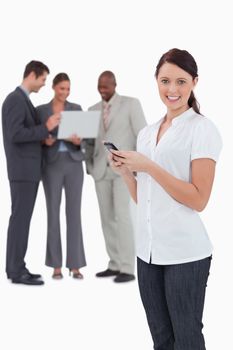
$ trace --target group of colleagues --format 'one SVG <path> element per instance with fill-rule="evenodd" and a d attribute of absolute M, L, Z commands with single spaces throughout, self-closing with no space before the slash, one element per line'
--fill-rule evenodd
<path fill-rule="evenodd" d="M 8 230 L 6 273 L 13 283 L 33 284 L 43 284 L 41 276 L 30 272 L 27 268 L 24 259 L 26 253 L 30 221 L 40 179 L 42 178 L 46 200 L 48 216 L 48 234 L 46 264 L 54 268 L 53 278 L 62 278 L 62 255 L 59 216 L 62 189 L 66 190 L 67 254 L 66 264 L 75 278 L 83 278 L 80 268 L 86 264 L 83 244 L 80 211 L 83 176 L 82 160 L 86 161 L 87 172 L 93 176 L 100 210 L 101 221 L 108 255 L 110 260 L 107 269 L 96 274 L 100 277 L 114 276 L 114 282 L 127 282 L 134 279 L 134 235 L 129 206 L 131 196 L 137 205 L 136 246 L 138 285 L 154 344 L 154 350 L 205 350 L 205 343 L 202 331 L 202 319 L 206 287 L 212 256 L 212 245 L 198 213 L 204 209 L 210 197 L 215 173 L 215 168 L 222 146 L 221 138 L 215 124 L 201 114 L 194 92 L 198 79 L 198 68 L 193 56 L 186 50 L 172 49 L 162 55 L 156 67 L 155 76 L 160 97 L 166 108 L 165 116 L 153 125 L 147 126 L 141 106 L 137 99 L 118 95 L 116 91 L 116 80 L 113 72 L 105 71 L 98 78 L 98 89 L 102 99 L 90 110 L 101 110 L 102 114 L 98 138 L 82 140 L 76 135 L 72 135 L 69 140 L 57 141 L 56 136 L 62 110 L 81 110 L 81 106 L 66 101 L 70 91 L 69 77 L 64 73 L 59 74 L 53 79 L 54 98 L 47 104 L 34 108 L 29 98 L 30 92 L 38 92 L 45 82 L 49 69 L 42 62 L 32 61 L 26 67 L 22 84 L 5 99 L 2 110 L 3 135 L 11 193 L 12 209 Z M 103 140 L 111 141 L 119 147 L 120 151 L 111 150 L 108 156 L 104 148 Z"/>
<path fill-rule="evenodd" d="M 103 100 L 89 109 L 94 110 L 103 110 L 103 118 L 100 123 L 99 134 L 96 139 L 80 139 L 77 135 L 73 135 L 67 140 L 58 140 L 57 135 L 61 111 L 82 110 L 81 106 L 67 100 L 70 93 L 70 79 L 66 73 L 59 73 L 54 77 L 52 87 L 54 91 L 54 97 L 50 102 L 34 108 L 29 97 L 30 92 L 37 92 L 44 84 L 49 71 L 48 67 L 41 62 L 32 61 L 26 66 L 22 84 L 5 99 L 2 110 L 4 144 L 6 153 L 8 174 L 10 182 L 12 205 L 12 211 L 8 228 L 6 270 L 7 276 L 15 283 L 21 283 L 31 285 L 39 285 L 44 283 L 40 275 L 31 273 L 27 268 L 24 260 L 26 252 L 29 232 L 29 227 L 40 179 L 42 179 L 46 201 L 47 213 L 47 234 L 46 265 L 54 268 L 52 277 L 56 279 L 62 279 L 62 251 L 60 225 L 60 209 L 61 199 L 63 188 L 65 193 L 66 219 L 66 266 L 74 278 L 82 279 L 83 275 L 79 269 L 86 265 L 81 222 L 81 201 L 83 181 L 83 160 L 86 160 L 87 172 L 93 176 L 100 210 L 103 232 L 110 261 L 107 269 L 96 274 L 99 277 L 115 276 L 114 282 L 127 282 L 134 279 L 134 263 L 135 259 L 134 236 L 129 204 L 130 198 L 125 185 L 121 178 L 110 167 L 102 140 L 108 138 L 124 149 L 136 149 L 136 140 L 138 132 L 147 124 L 140 104 L 137 99 L 118 95 L 116 91 L 116 79 L 112 72 L 106 71 L 101 74 L 98 80 L 98 90 Z"/>

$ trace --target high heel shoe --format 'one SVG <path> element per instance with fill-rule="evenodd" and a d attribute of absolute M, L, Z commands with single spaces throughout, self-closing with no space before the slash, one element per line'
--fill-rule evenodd
<path fill-rule="evenodd" d="M 60 272 L 54 271 L 52 277 L 54 279 L 58 280 L 63 278 L 63 275 L 61 271 Z"/>
<path fill-rule="evenodd" d="M 69 275 L 76 279 L 82 279 L 85 277 L 79 272 L 81 271 L 69 269 Z"/>

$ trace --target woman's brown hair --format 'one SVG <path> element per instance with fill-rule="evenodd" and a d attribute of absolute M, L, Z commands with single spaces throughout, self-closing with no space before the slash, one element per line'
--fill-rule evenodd
<path fill-rule="evenodd" d="M 65 73 L 60 73 L 56 75 L 53 80 L 53 86 L 55 86 L 59 83 L 63 81 L 68 81 L 70 82 L 69 76 Z"/>

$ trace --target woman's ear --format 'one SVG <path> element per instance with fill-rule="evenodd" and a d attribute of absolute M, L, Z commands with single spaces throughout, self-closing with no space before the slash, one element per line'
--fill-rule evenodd
<path fill-rule="evenodd" d="M 196 77 L 193 79 L 194 89 L 198 81 L 198 77 Z"/>

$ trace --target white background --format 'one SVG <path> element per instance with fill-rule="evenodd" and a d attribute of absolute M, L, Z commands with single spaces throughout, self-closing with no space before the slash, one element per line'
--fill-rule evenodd
<path fill-rule="evenodd" d="M 31 96 L 33 103 L 37 105 L 49 101 L 52 97 L 51 82 L 55 74 L 64 71 L 70 75 L 72 86 L 70 101 L 80 103 L 84 110 L 100 99 L 96 87 L 98 75 L 104 70 L 109 69 L 115 72 L 118 84 L 117 91 L 121 94 L 138 97 L 142 103 L 148 124 L 156 121 L 163 115 L 165 110 L 158 97 L 154 76 L 157 61 L 164 52 L 173 47 L 189 50 L 199 65 L 199 83 L 195 91 L 203 113 L 212 119 L 219 129 L 223 138 L 224 147 L 218 164 L 214 189 L 208 206 L 202 215 L 215 249 L 207 293 L 204 317 L 206 344 L 208 350 L 231 349 L 232 318 L 233 306 L 232 267 L 232 185 L 232 171 L 230 165 L 232 161 L 232 62 L 232 14 L 229 1 L 200 0 L 152 1 L 71 0 L 61 1 L 9 0 L 0 4 L 0 37 L 1 53 L 0 76 L 1 80 L 0 101 L 21 82 L 24 66 L 32 59 L 40 60 L 47 64 L 51 71 L 46 86 L 39 93 Z M 0 160 L 1 168 L 0 187 L 1 199 L 0 224 L 0 313 L 1 327 L 0 348 L 5 350 L 72 349 L 87 350 L 91 349 L 106 350 L 152 350 L 152 343 L 137 288 L 137 282 L 121 285 L 114 284 L 111 279 L 98 281 L 94 276 L 95 272 L 107 267 L 107 257 L 105 251 L 93 181 L 90 177 L 85 176 L 82 210 L 83 230 L 88 266 L 82 270 L 85 276 L 84 281 L 75 281 L 64 271 L 65 278 L 61 281 L 52 281 L 50 269 L 44 266 L 46 235 L 46 215 L 43 191 L 40 187 L 31 225 L 27 262 L 31 271 L 43 273 L 46 284 L 42 287 L 29 287 L 13 285 L 5 278 L 5 256 L 6 234 L 10 209 L 9 190 L 1 134 Z M 64 201 L 62 207 L 62 227 L 65 232 Z M 63 241 L 65 249 L 65 235 Z"/>

